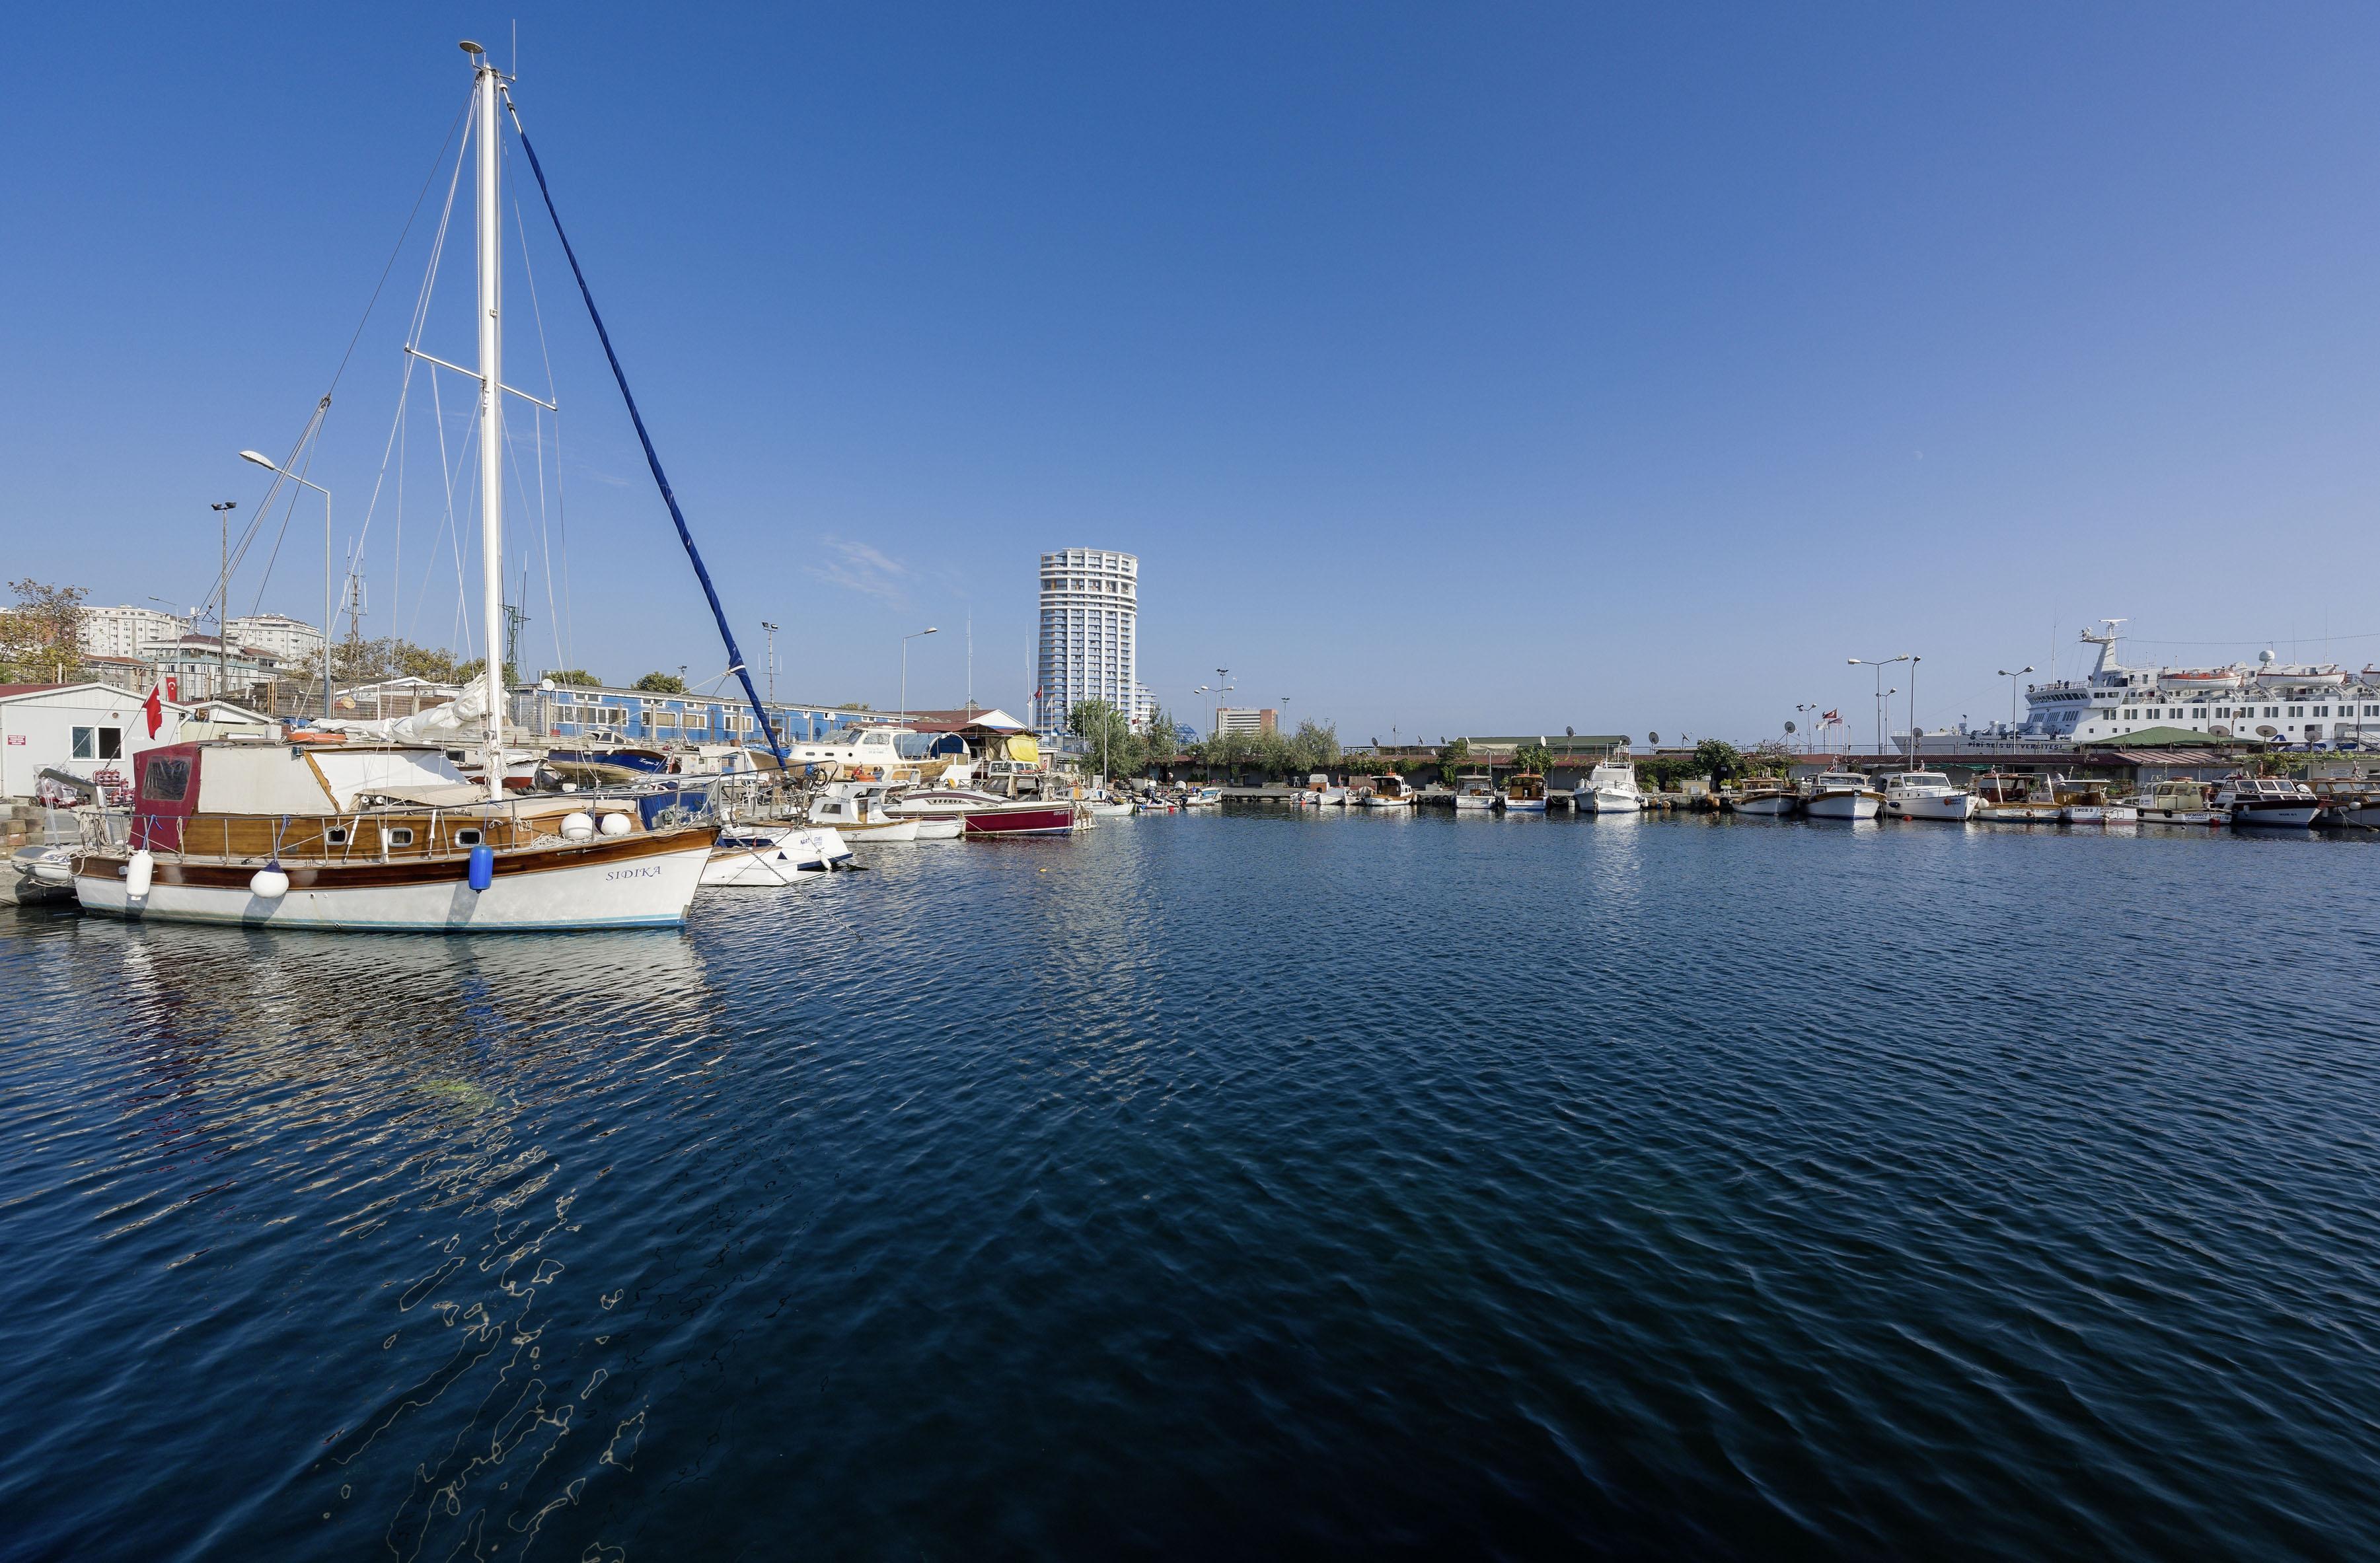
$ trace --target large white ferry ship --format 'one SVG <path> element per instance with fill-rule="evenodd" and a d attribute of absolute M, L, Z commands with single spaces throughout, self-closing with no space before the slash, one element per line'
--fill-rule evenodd
<path fill-rule="evenodd" d="M 2099 648 L 2096 664 L 2087 678 L 2034 685 L 2027 689 L 2028 712 L 2020 738 L 2061 740 L 2078 745 L 2120 743 L 2155 729 L 2177 728 L 2215 737 L 2256 739 L 2284 746 L 2353 746 L 2380 742 L 2380 666 L 2351 672 L 2335 665 L 2284 665 L 2267 648 L 2254 664 L 2236 663 L 2213 668 L 2130 667 L 2118 655 L 2122 620 L 2105 620 L 2099 631 L 2083 631 L 2082 640 Z"/>

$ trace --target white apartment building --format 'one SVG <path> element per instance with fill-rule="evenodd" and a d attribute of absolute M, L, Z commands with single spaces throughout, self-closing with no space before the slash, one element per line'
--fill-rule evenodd
<path fill-rule="evenodd" d="M 1086 699 L 1102 699 L 1123 712 L 1136 730 L 1145 726 L 1154 703 L 1137 678 L 1137 556 L 1090 549 L 1070 549 L 1040 555 L 1040 633 L 1037 668 L 1038 697 L 1030 721 L 1045 738 L 1064 733 L 1072 707 Z"/>
<path fill-rule="evenodd" d="M 229 620 L 227 631 L 232 646 L 252 648 L 268 653 L 282 665 L 312 663 L 319 664 L 323 649 L 323 633 L 310 624 L 285 615 L 270 613 L 245 616 Z"/>
<path fill-rule="evenodd" d="M 141 659 L 149 647 L 174 644 L 190 626 L 185 618 L 156 608 L 128 605 L 105 607 L 86 604 L 81 607 L 80 639 L 84 651 L 96 656 L 132 659 Z"/>

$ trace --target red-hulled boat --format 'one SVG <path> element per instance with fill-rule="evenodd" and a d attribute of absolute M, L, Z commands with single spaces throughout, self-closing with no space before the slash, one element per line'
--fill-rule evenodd
<path fill-rule="evenodd" d="M 1068 835 L 1075 827 L 1075 806 L 1071 800 L 1020 800 L 965 787 L 917 788 L 905 793 L 889 807 L 892 814 L 922 817 L 961 816 L 967 836 Z"/>

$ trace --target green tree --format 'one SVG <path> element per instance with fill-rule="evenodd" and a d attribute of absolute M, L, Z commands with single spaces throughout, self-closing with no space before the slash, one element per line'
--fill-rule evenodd
<path fill-rule="evenodd" d="M 444 684 L 455 682 L 455 665 L 451 652 L 415 645 L 399 637 L 393 641 L 386 660 L 388 665 L 397 676 L 419 678 L 429 682 Z"/>
<path fill-rule="evenodd" d="M 1133 732 L 1125 714 L 1104 700 L 1093 698 L 1076 702 L 1069 713 L 1069 731 L 1085 741 L 1084 768 L 1111 776 L 1136 775 L 1146 763 L 1140 737 Z"/>
<path fill-rule="evenodd" d="M 1333 724 L 1323 724 L 1308 720 L 1301 722 L 1296 732 L 1288 742 L 1293 757 L 1293 766 L 1300 772 L 1326 771 L 1342 762 L 1342 751 Z"/>
<path fill-rule="evenodd" d="M 1763 742 L 1743 757 L 1743 774 L 1755 776 L 1789 776 L 1796 759 L 1781 741 L 1772 739 Z"/>
<path fill-rule="evenodd" d="M 688 692 L 686 683 L 679 676 L 655 670 L 639 677 L 632 687 L 638 691 L 668 695 L 683 695 Z M 841 709 L 867 709 L 860 707 L 845 707 Z"/>
<path fill-rule="evenodd" d="M 457 684 L 469 684 L 483 677 L 487 665 L 485 658 L 481 658 L 454 666 L 451 681 Z M 518 684 L 518 669 L 508 660 L 502 669 L 503 682 L 508 689 Z"/>
<path fill-rule="evenodd" d="M 1744 772 L 1744 757 L 1734 745 L 1722 740 L 1706 739 L 1698 743 L 1692 757 L 1696 774 L 1708 776 L 1715 785 Z"/>
<path fill-rule="evenodd" d="M 1438 759 L 1441 780 L 1451 786 L 1454 782 L 1458 768 L 1471 760 L 1471 752 L 1467 737 L 1456 737 L 1438 750 Z"/>
<path fill-rule="evenodd" d="M 559 686 L 569 687 L 602 687 L 602 682 L 597 675 L 584 669 L 549 670 L 543 673 L 542 678 Z"/>
<path fill-rule="evenodd" d="M 1555 762 L 1555 757 L 1549 747 L 1541 744 L 1519 745 L 1514 757 L 1514 763 L 1517 769 L 1543 776 L 1550 774 Z"/>
<path fill-rule="evenodd" d="M 18 600 L 13 607 L 0 611 L 0 657 L 15 672 L 51 682 L 64 682 L 81 660 L 81 605 L 88 592 L 80 587 L 54 587 L 28 577 L 9 583 Z"/>
<path fill-rule="evenodd" d="M 386 678 L 390 672 L 391 642 L 384 639 L 370 639 L 352 633 L 347 639 L 334 646 L 333 652 L 333 669 L 334 681 L 346 684 L 368 683 Z"/>

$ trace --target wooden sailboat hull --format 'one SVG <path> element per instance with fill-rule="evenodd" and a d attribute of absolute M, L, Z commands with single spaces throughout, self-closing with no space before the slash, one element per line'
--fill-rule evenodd
<path fill-rule="evenodd" d="M 479 892 L 469 889 L 468 857 L 282 866 L 290 886 L 277 900 L 257 895 L 250 885 L 259 865 L 157 857 L 150 891 L 137 900 L 128 894 L 124 854 L 86 854 L 75 861 L 75 892 L 86 912 L 136 919 L 338 931 L 512 932 L 590 927 L 675 927 L 681 924 L 710 854 L 717 830 L 703 827 L 589 842 L 496 854 L 490 888 Z"/>

